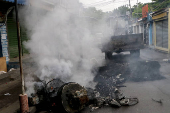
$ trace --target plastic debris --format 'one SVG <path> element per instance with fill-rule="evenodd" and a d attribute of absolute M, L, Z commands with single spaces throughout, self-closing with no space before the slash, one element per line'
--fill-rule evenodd
<path fill-rule="evenodd" d="M 6 73 L 5 71 L 0 71 L 0 75 Z"/>
<path fill-rule="evenodd" d="M 3 94 L 6 96 L 12 95 L 9 93 L 5 93 L 7 94 Z"/>
<path fill-rule="evenodd" d="M 164 62 L 168 62 L 170 60 L 168 59 L 163 59 Z"/>
<path fill-rule="evenodd" d="M 12 71 L 17 69 L 12 68 L 9 70 L 9 72 Z"/>

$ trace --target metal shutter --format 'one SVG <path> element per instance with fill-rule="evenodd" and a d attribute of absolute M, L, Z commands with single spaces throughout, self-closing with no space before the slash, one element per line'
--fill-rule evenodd
<path fill-rule="evenodd" d="M 168 20 L 164 20 L 163 23 L 162 32 L 163 40 L 162 47 L 164 48 L 168 48 Z"/>
<path fill-rule="evenodd" d="M 13 58 L 18 57 L 18 45 L 17 34 L 17 30 L 16 23 L 13 18 L 11 13 L 8 17 L 7 24 L 7 31 L 9 46 L 9 52 L 10 58 Z"/>
<path fill-rule="evenodd" d="M 10 58 L 13 58 L 18 57 L 18 47 L 17 32 L 16 21 L 14 20 L 15 18 L 11 12 L 8 16 L 7 25 L 7 30 L 9 45 L 9 52 Z M 21 41 L 22 49 L 22 56 L 24 53 L 28 53 L 28 50 L 24 47 L 23 42 L 27 41 L 28 39 L 26 33 L 26 29 L 23 28 L 25 27 L 21 27 L 20 30 Z"/>
<path fill-rule="evenodd" d="M 161 47 L 162 47 L 162 21 L 158 21 L 157 23 L 156 21 L 156 46 Z"/>

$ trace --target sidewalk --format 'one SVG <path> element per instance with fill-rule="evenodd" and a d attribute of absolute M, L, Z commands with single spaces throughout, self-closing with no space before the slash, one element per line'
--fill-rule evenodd
<path fill-rule="evenodd" d="M 144 49 L 142 49 L 141 52 L 140 56 L 142 59 L 149 60 L 159 61 L 163 61 L 163 59 L 170 59 L 170 54 L 159 51 L 154 49 L 146 48 Z"/>
<path fill-rule="evenodd" d="M 19 99 L 19 94 L 21 94 L 21 83 L 20 74 L 20 70 L 19 68 L 17 69 L 0 75 L 0 113 L 18 113 L 20 108 Z M 26 75 L 31 72 L 32 72 L 36 70 L 33 66 L 34 64 L 30 58 L 31 57 L 27 57 L 29 56 L 23 58 L 23 74 Z M 35 113 L 35 107 L 31 108 L 30 107 L 30 112 L 33 113 Z M 11 61 L 17 63 L 18 62 L 17 59 L 18 58 L 16 58 Z M 8 93 L 10 94 L 8 95 L 4 95 Z"/>

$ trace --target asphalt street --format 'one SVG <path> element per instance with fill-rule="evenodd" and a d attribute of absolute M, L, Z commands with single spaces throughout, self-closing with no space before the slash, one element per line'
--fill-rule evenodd
<path fill-rule="evenodd" d="M 124 85 L 128 86 L 124 88 L 121 88 L 122 93 L 128 97 L 132 96 L 133 97 L 138 97 L 139 101 L 138 105 L 132 106 L 126 106 L 119 108 L 106 107 L 95 110 L 93 113 L 144 113 L 170 113 L 170 67 L 170 63 L 163 61 L 163 59 L 169 59 L 169 55 L 165 53 L 161 53 L 161 52 L 150 49 L 143 49 L 145 50 L 141 50 L 141 54 L 140 58 L 147 61 L 157 61 L 160 63 L 161 67 L 160 71 L 161 71 L 162 76 L 166 77 L 166 79 L 158 80 L 154 81 L 138 82 L 127 81 Z M 1 79 L 0 81 L 4 82 L 0 85 L 0 113 L 15 113 L 19 109 L 19 105 L 18 96 L 21 92 L 21 82 L 19 78 L 15 79 L 17 80 L 12 81 L 9 79 Z M 88 113 L 90 112 L 88 108 L 81 112 L 84 113 Z M 128 56 L 129 54 L 127 51 L 126 53 L 122 53 L 121 55 Z M 155 102 L 160 100 L 163 102 L 161 103 Z M 9 95 L 3 95 L 7 93 L 11 94 Z M 19 74 L 19 70 L 18 73 L 15 72 L 16 75 Z M 26 72 L 29 73 L 29 71 Z M 4 80 L 5 82 L 2 81 Z"/>
<path fill-rule="evenodd" d="M 124 106 L 120 108 L 116 108 L 106 107 L 99 109 L 95 110 L 93 113 L 136 113 L 170 113 L 170 108 L 169 110 L 170 104 L 170 63 L 163 61 L 163 59 L 168 59 L 169 57 L 169 55 L 161 52 L 150 49 L 143 49 L 145 50 L 141 50 L 141 54 L 140 58 L 147 61 L 158 61 L 161 65 L 160 71 L 162 75 L 163 76 L 167 78 L 165 79 L 153 81 L 137 82 L 131 82 L 129 81 L 124 84 L 125 85 L 128 87 L 121 88 L 122 93 L 128 97 L 138 97 L 139 101 L 139 102 L 137 105 L 133 106 Z M 81 113 L 87 113 L 91 112 L 87 108 L 86 110 Z M 161 99 L 162 103 L 159 103 L 155 101 L 160 101 Z M 128 52 L 125 53 L 125 56 L 129 54 Z"/>

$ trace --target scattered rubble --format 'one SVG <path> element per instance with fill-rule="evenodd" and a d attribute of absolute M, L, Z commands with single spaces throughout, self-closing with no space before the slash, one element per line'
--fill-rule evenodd
<path fill-rule="evenodd" d="M 115 81 L 119 81 L 119 82 L 112 84 L 114 88 L 112 89 L 115 89 L 110 92 L 113 95 L 107 96 L 101 96 L 100 91 L 99 93 L 96 89 L 86 88 L 85 88 L 76 83 L 65 83 L 59 79 L 55 79 L 51 81 L 46 84 L 43 81 L 41 87 L 40 84 L 34 86 L 37 91 L 37 93 L 32 95 L 32 97 L 29 97 L 29 103 L 32 105 L 42 104 L 43 103 L 49 106 L 49 110 L 61 109 L 66 111 L 69 113 L 73 113 L 81 111 L 84 107 L 89 106 L 90 110 L 90 111 L 94 111 L 96 109 L 101 108 L 104 106 L 118 107 L 130 105 L 134 105 L 138 103 L 138 99 L 136 98 L 128 98 L 124 96 L 116 86 L 118 85 L 120 87 L 122 86 L 118 84 L 117 83 L 121 83 L 119 79 L 122 79 L 119 77 L 115 78 Z"/>
<path fill-rule="evenodd" d="M 42 103 L 46 105 L 49 105 L 48 110 L 53 110 L 59 107 L 70 113 L 78 112 L 79 111 L 83 109 L 84 107 L 89 106 L 91 112 L 104 106 L 118 107 L 125 106 L 130 106 L 135 105 L 139 102 L 138 98 L 134 97 L 127 97 L 123 95 L 120 89 L 122 87 L 127 87 L 124 84 L 126 80 L 129 80 L 137 82 L 161 79 L 163 78 L 160 73 L 159 71 L 160 67 L 160 64 L 156 61 L 145 61 L 139 60 L 141 61 L 129 62 L 117 62 L 111 61 L 105 66 L 99 69 L 99 71 L 96 75 L 93 82 L 97 82 L 96 88 L 95 89 L 87 88 L 82 87 L 75 83 L 67 83 L 64 82 L 59 79 L 54 79 L 47 83 L 40 81 L 42 82 L 41 86 L 40 84 L 35 85 L 35 90 L 36 88 L 37 93 L 32 95 L 32 97 L 30 97 L 29 102 L 33 105 L 41 104 Z M 80 87 L 77 89 L 70 86 L 72 85 L 69 84 L 75 84 Z M 158 101 L 154 100 L 153 101 L 159 102 L 161 103 L 163 101 Z"/>
<path fill-rule="evenodd" d="M 6 73 L 5 71 L 0 71 L 0 75 Z"/>
<path fill-rule="evenodd" d="M 12 71 L 17 70 L 13 68 L 12 67 L 9 71 L 9 72 Z"/>
<path fill-rule="evenodd" d="M 158 100 L 156 100 L 152 98 L 152 100 L 158 103 L 163 104 L 162 99 Z"/>
<path fill-rule="evenodd" d="M 163 63 L 164 62 L 170 63 L 170 60 L 168 59 L 163 59 Z"/>
<path fill-rule="evenodd" d="M 3 95 L 7 96 L 10 96 L 12 94 L 9 93 L 7 93 Z"/>

